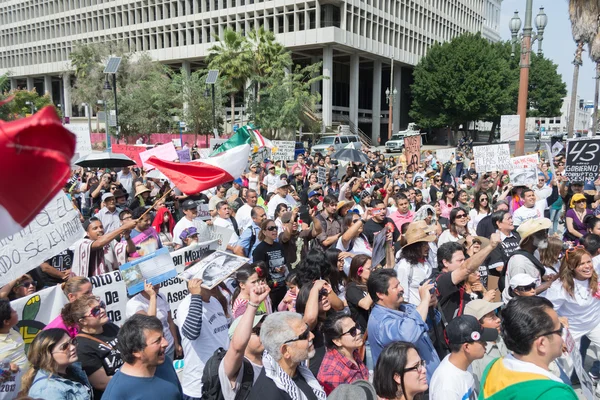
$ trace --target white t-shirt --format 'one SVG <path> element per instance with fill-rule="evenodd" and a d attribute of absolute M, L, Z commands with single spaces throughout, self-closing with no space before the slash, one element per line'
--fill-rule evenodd
<path fill-rule="evenodd" d="M 288 194 L 285 198 L 281 197 L 279 194 L 274 194 L 271 198 L 267 206 L 267 214 L 268 218 L 273 219 L 274 215 L 276 209 L 279 204 L 284 203 L 289 207 L 292 207 L 296 205 L 296 201 L 292 196 Z"/>
<path fill-rule="evenodd" d="M 229 229 L 233 232 L 231 236 L 228 244 L 232 246 L 233 246 L 238 242 L 239 238 L 234 229 L 233 223 L 229 220 L 224 219 L 220 217 L 216 217 L 213 221 L 213 225 Z"/>
<path fill-rule="evenodd" d="M 600 273 L 600 255 L 598 255 L 592 258 L 592 260 L 593 266 L 595 270 L 599 275 Z"/>
<path fill-rule="evenodd" d="M 459 237 L 455 237 L 451 232 L 450 229 L 445 229 L 439 237 L 438 240 L 438 247 L 443 245 L 444 243 L 451 242 L 458 242 L 462 237 L 460 234 Z"/>
<path fill-rule="evenodd" d="M 372 257 L 372 249 L 367 240 L 362 234 L 349 242 L 348 248 L 345 248 L 343 244 L 342 237 L 339 238 L 336 244 L 336 248 L 340 250 L 345 252 L 349 252 L 355 255 L 363 254 Z M 347 276 L 349 276 L 349 270 L 352 259 L 351 257 L 346 257 L 344 260 L 344 264 L 343 269 Z"/>
<path fill-rule="evenodd" d="M 489 214 L 485 213 L 485 214 L 479 212 L 478 210 L 473 209 L 469 211 L 469 217 L 470 219 L 467 225 L 470 234 L 472 235 L 476 235 L 476 230 L 478 225 L 481 220 Z"/>
<path fill-rule="evenodd" d="M 252 223 L 251 214 L 252 208 L 249 204 L 245 204 L 240 207 L 236 213 L 235 217 L 240 233 Z"/>
<path fill-rule="evenodd" d="M 522 273 L 530 275 L 535 279 L 536 287 L 541 284 L 541 276 L 539 271 L 531 261 L 524 256 L 517 254 L 513 254 L 509 260 L 507 267 L 505 280 L 506 284 L 501 297 L 506 304 L 511 298 L 508 292 L 510 280 L 516 275 Z M 539 258 L 539 255 L 533 254 L 538 258 Z"/>
<path fill-rule="evenodd" d="M 206 224 L 202 219 L 196 218 L 191 221 L 184 217 L 175 224 L 173 231 L 173 243 L 181 245 L 183 244 L 179 236 L 186 228 L 192 227 L 196 227 L 198 234 L 198 238 L 199 242 L 210 240 L 210 237 L 208 233 L 208 228 Z"/>
<path fill-rule="evenodd" d="M 208 360 L 219 347 L 227 350 L 229 346 L 228 327 L 228 323 L 220 303 L 216 298 L 211 297 L 209 302 L 203 302 L 202 306 L 202 325 L 200 336 L 194 340 L 190 340 L 182 334 L 182 344 L 184 355 L 184 366 L 183 373 L 181 377 L 181 384 L 185 395 L 191 397 L 202 398 L 202 377 L 205 364 Z M 180 331 L 183 331 L 183 326 L 187 317 L 191 301 L 191 296 L 189 293 L 179 305 L 177 323 Z"/>
<path fill-rule="evenodd" d="M 174 340 L 168 322 L 168 315 L 170 311 L 169 305 L 165 299 L 161 294 L 157 294 L 157 306 L 156 316 L 161 322 L 163 326 L 163 335 L 169 344 L 167 349 L 167 353 L 173 350 Z M 126 306 L 126 319 L 128 319 L 139 311 L 148 312 L 149 300 L 144 297 L 141 292 L 139 293 L 127 301 Z"/>
<path fill-rule="evenodd" d="M 541 214 L 539 209 L 535 205 L 531 208 L 524 206 L 519 207 L 513 214 L 513 222 L 515 227 L 519 226 L 528 220 L 543 217 L 543 211 Z"/>
<path fill-rule="evenodd" d="M 225 373 L 224 368 L 224 361 L 223 359 L 219 365 L 218 374 L 224 400 L 234 400 L 237 393 L 239 391 L 242 380 L 244 373 L 244 368 L 245 364 L 243 361 L 238 374 L 234 385 L 232 388 L 231 383 Z M 248 360 L 252 366 L 253 370 L 253 383 L 255 383 L 263 367 L 261 365 L 257 365 Z"/>
<path fill-rule="evenodd" d="M 430 392 L 429 397 L 430 400 L 473 400 L 477 399 L 477 389 L 475 385 L 475 380 L 470 370 L 464 371 L 452 364 L 449 360 L 450 355 L 447 355 L 441 362 L 433 374 L 429 387 Z"/>
<path fill-rule="evenodd" d="M 277 184 L 280 180 L 279 176 L 275 175 L 267 174 L 263 179 L 263 184 L 267 186 L 267 193 L 275 193 Z"/>
<path fill-rule="evenodd" d="M 432 273 L 432 268 L 428 261 L 424 263 L 419 263 L 415 266 L 411 266 L 406 259 L 402 258 L 395 266 L 396 273 L 401 286 L 404 288 L 405 292 L 404 298 L 409 303 L 418 306 L 421 301 L 419 291 L 420 283 L 430 277 Z M 412 269 L 412 277 L 410 277 Z"/>

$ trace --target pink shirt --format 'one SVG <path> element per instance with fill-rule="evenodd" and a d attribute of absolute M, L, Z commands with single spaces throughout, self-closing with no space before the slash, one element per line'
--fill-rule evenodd
<path fill-rule="evenodd" d="M 43 330 L 47 330 L 53 328 L 57 328 L 65 330 L 69 335 L 72 338 L 76 337 L 79 331 L 77 327 L 76 326 L 72 327 L 67 327 L 63 320 L 61 315 L 57 317 L 47 325 L 46 326 Z"/>
<path fill-rule="evenodd" d="M 414 212 L 413 212 L 409 210 L 406 214 L 402 214 L 398 211 L 395 212 L 390 215 L 390 217 L 395 224 L 399 232 L 400 231 L 403 224 L 408 222 L 409 223 L 413 221 L 414 217 Z"/>

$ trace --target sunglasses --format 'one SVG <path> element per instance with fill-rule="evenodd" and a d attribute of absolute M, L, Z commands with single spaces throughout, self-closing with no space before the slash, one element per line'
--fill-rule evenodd
<path fill-rule="evenodd" d="M 37 281 L 28 281 L 21 283 L 19 285 L 15 285 L 18 287 L 21 286 L 25 288 L 28 288 L 33 285 L 35 287 L 37 285 Z"/>
<path fill-rule="evenodd" d="M 53 353 L 58 352 L 65 352 L 71 345 L 76 346 L 78 342 L 77 338 L 71 338 L 70 340 L 66 342 L 61 344 L 56 351 L 51 352 Z"/>
<path fill-rule="evenodd" d="M 348 330 L 348 331 L 341 333 L 340 337 L 344 336 L 348 334 L 353 337 L 356 337 L 359 332 L 363 333 L 362 332 L 362 329 L 358 323 L 357 324 Z"/>
<path fill-rule="evenodd" d="M 449 191 L 446 193 L 450 194 L 454 194 L 456 192 L 453 191 Z"/>
<path fill-rule="evenodd" d="M 264 230 L 272 232 L 277 230 L 279 228 L 276 226 L 270 226 L 268 227 Z"/>
<path fill-rule="evenodd" d="M 535 282 L 531 284 L 526 286 L 518 286 L 514 289 L 516 290 L 521 291 L 529 291 L 536 288 Z"/>
<path fill-rule="evenodd" d="M 544 336 L 548 336 L 556 334 L 562 337 L 564 327 L 562 323 L 561 322 L 560 328 L 554 331 L 548 332 L 537 336 L 534 338 L 538 338 Z"/>
<path fill-rule="evenodd" d="M 308 326 L 309 325 L 306 325 L 306 329 L 303 333 L 296 337 L 296 338 L 285 341 L 284 344 L 285 344 L 298 341 L 308 340 L 308 338 L 310 334 L 310 330 Z"/>
<path fill-rule="evenodd" d="M 466 218 L 466 214 L 457 214 L 456 217 L 456 219 L 459 219 Z"/>
<path fill-rule="evenodd" d="M 481 197 L 480 202 L 485 202 L 483 201 L 487 202 L 489 200 L 486 198 L 482 198 Z"/>
<path fill-rule="evenodd" d="M 568 261 L 569 254 L 575 252 L 575 251 L 584 249 L 586 248 L 582 245 L 577 245 L 577 246 L 567 249 L 565 254 L 566 256 L 566 260 Z"/>
<path fill-rule="evenodd" d="M 106 308 L 106 304 L 102 301 L 100 301 L 99 304 L 91 309 L 88 315 L 84 316 L 86 317 L 90 316 L 94 318 L 97 318 Z"/>
<path fill-rule="evenodd" d="M 473 240 L 472 245 L 479 244 L 477 245 L 482 245 L 482 242 L 478 240 Z"/>

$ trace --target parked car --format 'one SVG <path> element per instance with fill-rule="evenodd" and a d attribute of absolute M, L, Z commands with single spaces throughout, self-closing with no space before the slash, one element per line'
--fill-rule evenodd
<path fill-rule="evenodd" d="M 399 133 L 395 133 L 397 134 L 392 135 L 391 139 L 386 142 L 385 145 L 385 149 L 386 153 L 388 153 L 398 151 L 402 151 L 404 147 L 404 138 L 405 136 Z"/>
<path fill-rule="evenodd" d="M 333 147 L 335 152 L 345 147 L 350 143 L 354 143 L 359 149 L 361 144 L 358 136 L 354 135 L 331 135 L 321 137 L 317 143 L 313 146 L 311 150 L 311 154 L 314 154 L 318 152 L 322 154 L 326 154 L 329 148 Z"/>

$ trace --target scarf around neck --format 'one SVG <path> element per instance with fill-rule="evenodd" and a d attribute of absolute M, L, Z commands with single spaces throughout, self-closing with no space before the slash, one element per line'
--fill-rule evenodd
<path fill-rule="evenodd" d="M 266 376 L 274 382 L 277 388 L 285 392 L 290 396 L 292 400 L 307 400 L 306 396 L 300 389 L 292 379 L 265 350 L 262 359 Z M 301 374 L 304 379 L 311 388 L 316 397 L 320 400 L 326 400 L 326 394 L 307 366 L 302 363 L 297 366 L 297 372 Z"/>

